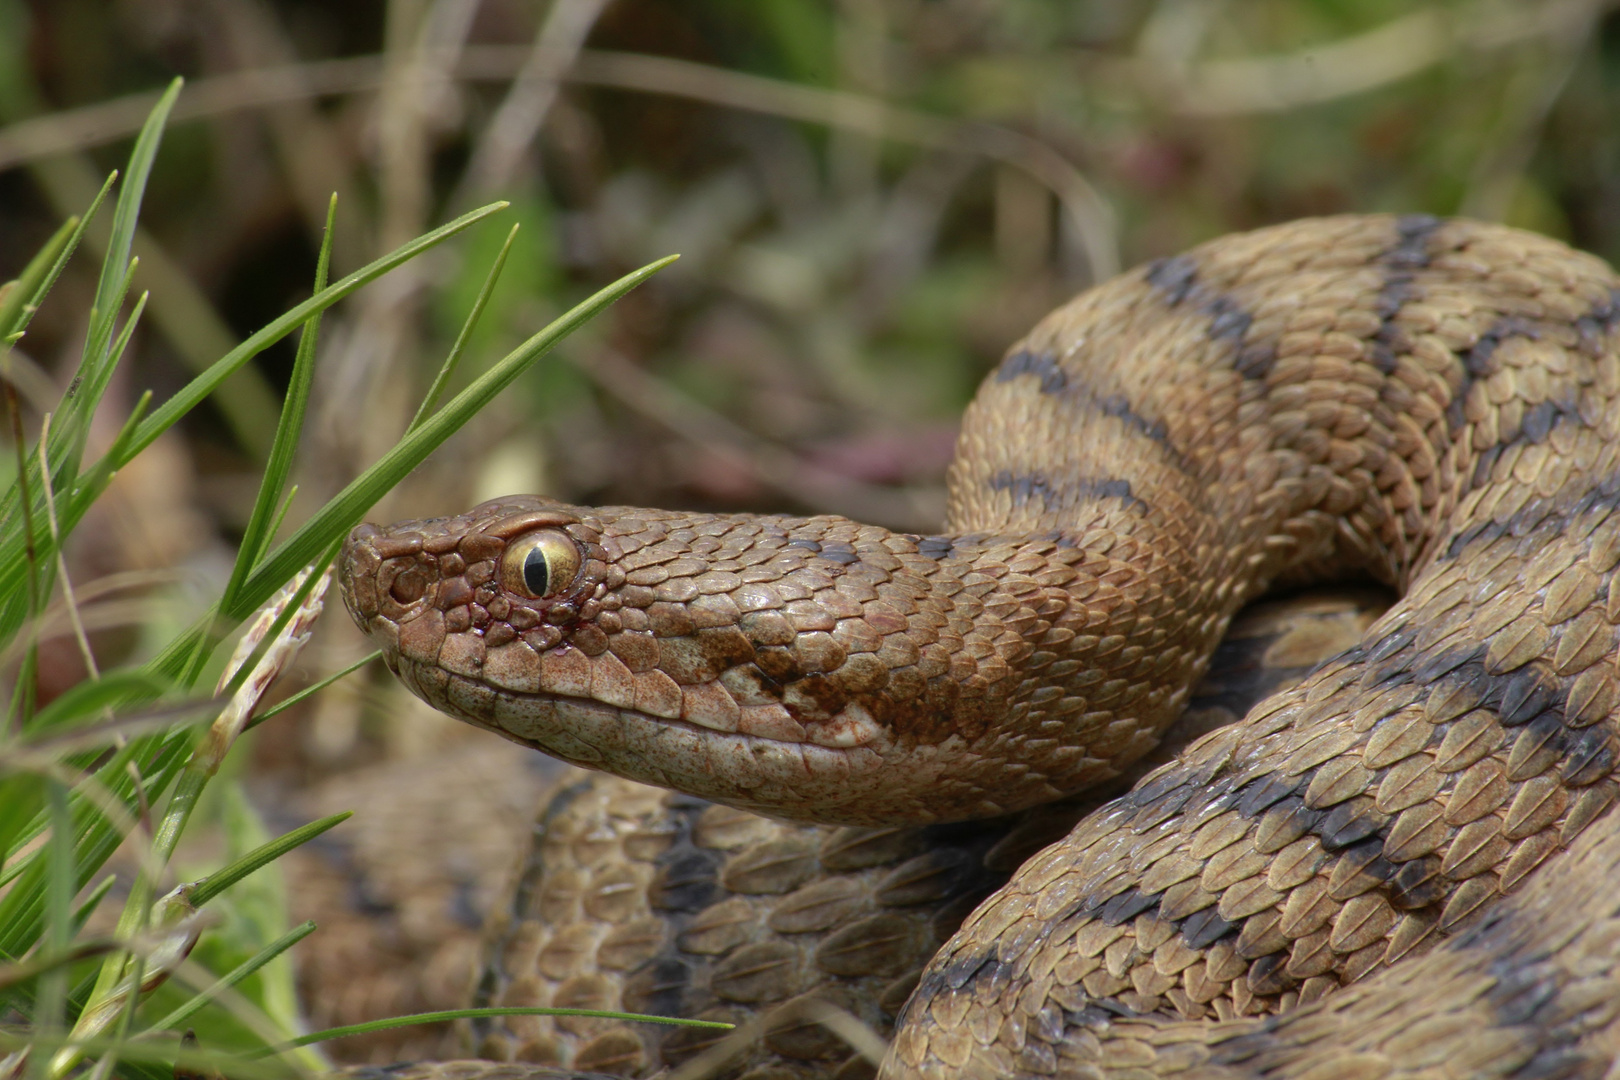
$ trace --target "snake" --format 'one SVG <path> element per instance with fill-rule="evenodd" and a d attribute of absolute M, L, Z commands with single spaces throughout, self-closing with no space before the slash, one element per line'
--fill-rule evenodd
<path fill-rule="evenodd" d="M 1233 723 L 1198 739 L 1027 860 L 939 948 L 901 1008 L 882 1076 L 1268 1076 L 1319 1079 L 1405 1075 L 1603 1076 L 1617 1053 L 1620 830 L 1614 830 L 1620 539 L 1620 280 L 1600 259 L 1511 227 L 1421 215 L 1345 216 L 1300 221 L 1222 238 L 1099 284 L 1049 315 L 989 374 L 963 418 L 940 534 L 901 533 L 844 519 L 577 507 L 534 495 L 499 498 L 452 517 L 357 527 L 345 544 L 338 572 L 348 610 L 404 685 L 442 711 L 564 760 L 751 813 L 845 828 L 934 827 L 1022 812 L 1120 779 L 1177 719 L 1238 609 L 1272 589 L 1358 576 L 1390 584 L 1400 597 L 1353 645 Z"/>

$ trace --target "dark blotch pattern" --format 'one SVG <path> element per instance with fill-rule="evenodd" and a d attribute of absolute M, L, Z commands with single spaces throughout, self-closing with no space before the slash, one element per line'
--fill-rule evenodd
<path fill-rule="evenodd" d="M 1104 415 L 1121 419 L 1132 427 L 1160 443 L 1167 442 L 1167 427 L 1160 421 L 1150 421 L 1136 412 L 1126 396 L 1119 393 L 1095 394 L 1067 372 L 1051 352 L 1022 348 L 1009 353 L 999 366 L 994 376 L 996 382 L 1008 382 L 1022 375 L 1031 375 L 1039 379 L 1039 392 L 1048 395 L 1067 394 L 1080 403 L 1093 406 Z M 1216 324 L 1211 327 L 1211 336 L 1222 339 L 1240 340 L 1251 319 L 1228 300 L 1217 300 L 1212 310 L 1216 315 Z"/>
<path fill-rule="evenodd" d="M 1040 380 L 1040 391 L 1045 394 L 1055 394 L 1061 392 L 1067 384 L 1067 376 L 1055 357 L 1049 353 L 1021 349 L 1010 354 L 1003 360 L 995 375 L 996 381 L 1005 382 L 1025 374 L 1035 375 Z"/>
<path fill-rule="evenodd" d="M 1476 522 L 1457 532 L 1442 549 L 1441 559 L 1454 560 L 1476 542 L 1490 542 L 1506 537 L 1521 538 L 1526 555 L 1538 549 L 1553 539 L 1562 535 L 1570 523 L 1595 510 L 1620 508 L 1620 475 L 1609 475 L 1564 506 L 1550 504 L 1548 500 L 1538 499 L 1528 501 L 1525 506 L 1504 519 Z"/>
<path fill-rule="evenodd" d="M 1150 421 L 1135 411 L 1128 399 L 1122 394 L 1103 395 L 1096 399 L 1099 410 L 1105 415 L 1119 418 L 1157 443 L 1168 444 L 1168 430 L 1165 424 L 1158 420 Z"/>
<path fill-rule="evenodd" d="M 1037 500 L 1045 510 L 1060 506 L 1075 506 L 1087 500 L 1117 498 L 1141 510 L 1147 509 L 1147 503 L 1133 494 L 1130 482 L 1124 479 L 1084 479 L 1060 485 L 1040 473 L 1016 474 L 1004 469 L 991 477 L 989 486 L 995 491 L 1010 491 L 1015 506 L 1022 506 Z"/>
<path fill-rule="evenodd" d="M 1442 223 L 1440 219 L 1427 215 L 1407 215 L 1396 220 L 1397 242 L 1383 258 L 1385 279 L 1375 305 L 1381 324 L 1372 341 L 1371 357 L 1381 372 L 1391 375 L 1396 369 L 1396 355 L 1410 347 L 1398 328 L 1395 319 L 1400 310 L 1414 295 L 1412 284 L 1415 272 L 1427 266 L 1430 258 L 1428 248 L 1429 240 Z"/>
<path fill-rule="evenodd" d="M 1252 316 L 1233 298 L 1216 292 L 1199 283 L 1197 262 L 1191 256 L 1183 255 L 1155 261 L 1148 266 L 1146 281 L 1160 292 L 1170 307 L 1187 303 L 1211 318 L 1207 333 L 1214 340 L 1230 342 L 1238 349 L 1233 368 L 1246 379 L 1262 380 L 1275 364 L 1275 343 L 1262 342 L 1245 345 L 1244 341 L 1252 324 Z"/>

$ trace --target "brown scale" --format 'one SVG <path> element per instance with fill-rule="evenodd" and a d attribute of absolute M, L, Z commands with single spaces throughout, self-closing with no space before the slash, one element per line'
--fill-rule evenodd
<path fill-rule="evenodd" d="M 1185 753 L 1036 858 L 972 916 L 931 965 L 900 1023 L 891 1071 L 950 1075 L 972 1066 L 1046 1074 L 1053 1050 L 1124 1013 L 1219 1021 L 1305 1004 L 1466 929 L 1607 809 L 1615 795 L 1615 562 L 1620 559 L 1620 429 L 1616 278 L 1600 261 L 1514 229 L 1426 218 L 1342 217 L 1235 235 L 1122 276 L 1053 313 L 989 377 L 963 421 L 944 537 L 903 536 L 843 521 L 581 509 L 525 497 L 488 504 L 460 518 L 356 530 L 344 557 L 345 598 L 408 686 L 449 712 L 565 758 L 743 807 L 814 821 L 880 824 L 982 817 L 1047 801 L 1124 772 L 1175 718 L 1233 612 L 1270 584 L 1363 569 L 1407 591 L 1354 651 Z M 525 606 L 500 591 L 495 568 L 508 546 L 549 528 L 580 559 L 566 585 Z"/>

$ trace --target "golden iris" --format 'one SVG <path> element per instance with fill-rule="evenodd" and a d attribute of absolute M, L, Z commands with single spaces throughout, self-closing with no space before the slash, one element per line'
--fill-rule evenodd
<path fill-rule="evenodd" d="M 566 533 L 558 529 L 546 528 L 523 535 L 508 544 L 502 558 L 500 575 L 502 585 L 511 592 L 537 599 L 544 599 L 562 592 L 571 585 L 580 568 L 581 556 L 577 545 Z"/>

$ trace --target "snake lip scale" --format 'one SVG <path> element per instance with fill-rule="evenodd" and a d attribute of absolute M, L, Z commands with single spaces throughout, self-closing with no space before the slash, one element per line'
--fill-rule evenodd
<path fill-rule="evenodd" d="M 1236 1075 L 1374 1077 L 1429 1069 L 1437 1047 L 1506 1076 L 1599 1075 L 1620 1051 L 1620 902 L 1603 900 L 1620 858 L 1612 816 L 1620 757 L 1620 281 L 1602 261 L 1517 229 L 1414 215 L 1319 218 L 1227 237 L 1100 284 L 1046 317 L 985 381 L 963 420 L 940 536 L 902 534 L 845 520 L 574 507 L 531 496 L 492 501 L 462 516 L 356 529 L 340 562 L 350 612 L 412 689 L 440 709 L 570 760 L 764 814 L 829 824 L 890 825 L 987 817 L 1061 798 L 1124 772 L 1174 721 L 1236 610 L 1274 585 L 1370 574 L 1403 592 L 1356 646 L 1182 753 L 1024 864 L 937 953 L 898 1020 L 888 1075 Z M 1502 996 L 1528 963 L 1537 972 L 1535 1000 Z"/>

